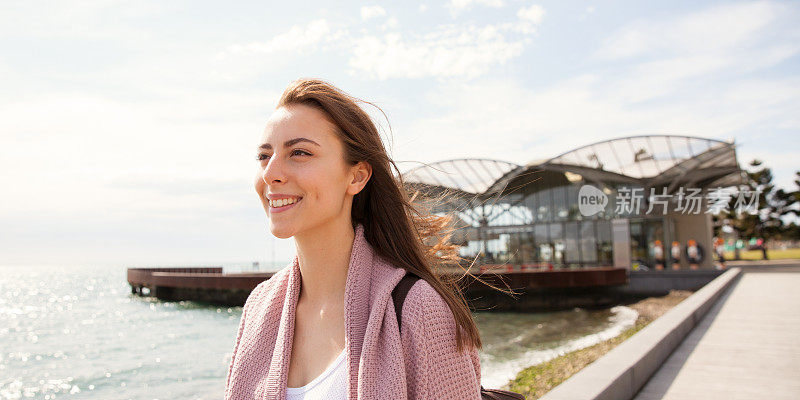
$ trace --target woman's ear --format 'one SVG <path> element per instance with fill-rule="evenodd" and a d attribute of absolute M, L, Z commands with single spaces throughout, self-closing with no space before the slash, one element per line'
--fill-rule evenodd
<path fill-rule="evenodd" d="M 364 188 L 371 176 L 372 169 L 370 164 L 362 161 L 351 167 L 351 174 L 352 178 L 349 184 L 347 189 L 347 193 L 354 196 L 360 192 Z"/>

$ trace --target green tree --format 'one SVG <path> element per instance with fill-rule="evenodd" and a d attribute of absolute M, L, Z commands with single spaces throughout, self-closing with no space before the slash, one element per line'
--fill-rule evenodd
<path fill-rule="evenodd" d="M 715 234 L 719 234 L 719 226 L 721 221 L 725 219 L 730 220 L 741 238 L 761 237 L 765 239 L 774 238 L 784 238 L 791 235 L 793 229 L 790 224 L 784 223 L 784 217 L 791 215 L 799 216 L 797 206 L 800 205 L 800 190 L 788 191 L 781 188 L 776 188 L 773 182 L 773 175 L 771 169 L 763 165 L 762 161 L 756 159 L 749 164 L 750 168 L 746 172 L 747 180 L 730 199 L 727 210 L 714 216 L 715 226 Z M 738 213 L 735 206 L 740 194 L 749 199 L 752 195 L 758 194 L 757 203 L 758 212 L 754 214 L 748 213 Z M 800 188 L 800 171 L 797 171 L 795 184 Z"/>
<path fill-rule="evenodd" d="M 795 218 L 800 217 L 800 171 L 795 171 L 795 191 L 784 193 L 788 203 L 786 206 L 786 215 L 793 215 Z M 797 221 L 793 221 L 785 227 L 783 234 L 783 238 L 793 240 L 800 240 L 800 225 L 798 225 Z"/>

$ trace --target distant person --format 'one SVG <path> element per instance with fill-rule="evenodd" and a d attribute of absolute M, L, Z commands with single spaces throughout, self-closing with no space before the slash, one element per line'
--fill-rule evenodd
<path fill-rule="evenodd" d="M 702 262 L 704 258 L 704 252 L 702 246 L 693 239 L 688 239 L 686 249 L 686 254 L 690 269 L 695 270 L 699 269 L 699 266 Z"/>
<path fill-rule="evenodd" d="M 664 249 L 661 240 L 655 240 L 653 247 L 653 254 L 655 261 L 655 270 L 664 270 Z"/>
<path fill-rule="evenodd" d="M 768 260 L 767 250 L 766 247 L 765 242 L 763 238 L 759 238 L 757 242 L 758 248 L 761 250 L 762 254 L 762 259 L 764 260 Z"/>
<path fill-rule="evenodd" d="M 322 80 L 298 79 L 286 88 L 268 120 L 257 152 L 258 168 L 254 186 L 268 218 L 270 233 L 279 238 L 293 238 L 296 254 L 291 263 L 254 288 L 244 305 L 226 381 L 224 399 L 333 399 L 388 399 L 481 399 L 480 335 L 467 306 L 455 285 L 445 282 L 433 271 L 451 255 L 443 238 L 446 219 L 422 212 L 410 199 L 394 172 L 398 169 L 387 154 L 375 124 L 354 98 Z M 409 273 L 419 278 L 407 293 L 401 317 L 396 314 L 391 291 Z M 433 251 L 433 244 L 444 246 L 442 252 Z"/>
<path fill-rule="evenodd" d="M 677 241 L 673 241 L 670 249 L 672 269 L 675 270 L 680 270 L 681 248 L 680 243 Z"/>
<path fill-rule="evenodd" d="M 714 250 L 717 255 L 718 259 L 718 269 L 726 269 L 726 262 L 724 254 L 725 249 L 724 242 L 725 241 L 721 238 L 718 237 L 714 239 Z"/>

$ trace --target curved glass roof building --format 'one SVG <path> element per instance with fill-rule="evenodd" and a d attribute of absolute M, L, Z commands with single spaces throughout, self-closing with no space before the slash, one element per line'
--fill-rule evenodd
<path fill-rule="evenodd" d="M 744 176 L 737 161 L 735 143 L 697 137 L 666 135 L 649 135 L 618 138 L 585 145 L 547 159 L 522 165 L 493 159 L 461 159 L 438 161 L 406 171 L 403 175 L 404 184 L 438 200 L 434 212 L 455 214 L 459 229 L 452 239 L 461 246 L 462 256 L 479 258 L 482 265 L 503 264 L 518 269 L 613 266 L 629 268 L 636 263 L 665 268 L 711 267 L 712 210 L 721 203 L 722 189 L 744 183 Z M 690 239 L 698 243 L 704 255 L 699 260 L 688 244 Z M 673 251 L 673 242 L 679 243 L 679 251 Z"/>

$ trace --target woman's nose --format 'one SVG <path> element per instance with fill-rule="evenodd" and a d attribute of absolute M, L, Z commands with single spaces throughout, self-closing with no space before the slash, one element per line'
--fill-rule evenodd
<path fill-rule="evenodd" d="M 280 162 L 278 162 L 277 157 L 272 157 L 262 172 L 262 178 L 265 184 L 270 185 L 285 182 L 285 178 L 282 171 L 282 166 Z"/>

